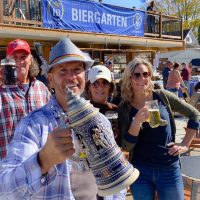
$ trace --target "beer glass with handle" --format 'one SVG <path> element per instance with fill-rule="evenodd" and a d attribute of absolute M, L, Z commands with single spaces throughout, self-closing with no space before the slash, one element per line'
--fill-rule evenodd
<path fill-rule="evenodd" d="M 167 120 L 165 120 L 161 119 L 158 103 L 158 101 L 157 100 L 153 100 L 151 101 L 147 101 L 146 100 L 145 105 L 148 109 L 149 113 L 149 118 L 148 116 L 147 122 L 149 122 L 149 125 L 153 128 L 155 128 L 159 126 L 166 126 L 168 124 Z"/>
<path fill-rule="evenodd" d="M 106 110 L 105 115 L 110 122 L 112 126 L 113 131 L 115 139 L 118 139 L 119 135 L 118 130 L 118 113 L 115 111 L 107 111 Z"/>
<path fill-rule="evenodd" d="M 6 59 L 2 59 L 1 61 L 2 73 L 3 85 L 5 86 L 16 85 L 17 80 L 16 65 L 16 64 L 14 59 L 12 59 L 4 58 Z"/>

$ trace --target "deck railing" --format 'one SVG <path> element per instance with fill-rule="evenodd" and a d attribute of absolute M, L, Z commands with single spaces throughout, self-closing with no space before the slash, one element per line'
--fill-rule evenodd
<path fill-rule="evenodd" d="M 148 27 L 147 20 L 145 20 L 145 36 L 148 37 L 153 37 L 170 39 L 179 40 L 183 40 L 183 25 L 182 18 L 178 18 L 178 17 L 164 15 L 161 13 L 156 13 L 146 12 L 146 18 L 149 16 L 153 17 L 155 24 L 155 26 L 152 32 L 148 30 Z"/>
<path fill-rule="evenodd" d="M 183 40 L 183 23 L 181 18 L 164 15 L 162 13 L 158 13 L 146 12 L 146 17 L 144 25 L 144 36 L 146 37 L 150 37 L 177 40 Z M 40 20 L 34 20 L 37 19 L 41 19 L 41 14 L 40 12 L 39 14 L 37 10 L 37 16 L 35 15 L 34 14 L 34 18 L 30 19 L 30 13 L 26 18 L 26 15 L 24 20 L 24 15 L 21 15 L 21 18 L 16 18 L 16 12 L 18 11 L 14 11 L 12 16 L 5 16 L 5 12 L 2 12 L 6 9 L 3 9 L 3 1 L 0 1 L 0 24 L 7 24 L 21 26 L 42 27 L 42 21 Z M 148 16 L 152 16 L 154 18 L 155 22 L 155 27 L 153 27 L 153 32 L 152 30 L 148 30 L 147 18 Z"/>

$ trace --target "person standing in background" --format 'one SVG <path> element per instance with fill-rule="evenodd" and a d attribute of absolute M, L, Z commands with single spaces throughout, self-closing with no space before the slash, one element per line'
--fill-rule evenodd
<path fill-rule="evenodd" d="M 192 69 L 193 65 L 191 61 L 188 65 L 188 66 L 191 70 L 191 76 L 192 74 Z"/>
<path fill-rule="evenodd" d="M 163 84 L 164 89 L 166 89 L 167 82 L 170 70 L 171 71 L 173 67 L 173 62 L 171 61 L 167 61 L 166 66 L 166 68 L 165 66 L 163 70 L 162 70 Z"/>
<path fill-rule="evenodd" d="M 173 92 L 177 97 L 178 95 L 178 90 L 180 89 L 181 85 L 184 87 L 185 87 L 185 85 L 181 77 L 180 72 L 180 64 L 178 63 L 174 63 L 173 70 L 170 71 L 167 82 L 166 89 L 171 92 Z"/>
<path fill-rule="evenodd" d="M 121 101 L 121 80 L 117 83 L 116 84 L 116 89 L 115 89 L 112 101 L 113 104 L 119 105 Z"/>
<path fill-rule="evenodd" d="M 192 74 L 190 67 L 188 66 L 184 63 L 180 64 L 182 65 L 182 70 L 181 74 L 182 80 L 183 80 L 185 85 L 188 89 L 188 90 L 190 94 L 190 81 Z"/>
<path fill-rule="evenodd" d="M 111 71 L 112 78 L 114 81 L 113 69 L 114 71 L 113 66 L 114 68 L 112 56 L 111 56 L 107 59 L 109 60 L 106 60 L 105 64 L 107 68 Z"/>
<path fill-rule="evenodd" d="M 6 149 L 8 145 L 12 139 L 16 126 L 21 119 L 29 113 L 36 109 L 37 109 L 44 105 L 49 101 L 50 97 L 50 93 L 47 87 L 43 83 L 39 81 L 35 78 L 39 72 L 39 68 L 37 64 L 34 60 L 31 52 L 29 44 L 25 40 L 17 39 L 10 42 L 7 46 L 6 53 L 6 57 L 9 58 L 14 59 L 16 63 L 16 77 L 17 81 L 16 85 L 9 85 L 9 87 L 3 84 L 0 88 L 0 160 L 4 158 L 7 153 Z"/>
<path fill-rule="evenodd" d="M 195 86 L 193 89 L 193 92 L 189 102 L 188 103 L 193 106 L 200 112 L 200 80 Z M 200 130 L 198 130 L 196 136 L 196 137 L 200 138 Z"/>
<path fill-rule="evenodd" d="M 155 17 L 156 16 L 152 15 L 155 10 L 154 9 L 154 1 L 151 1 L 146 10 L 151 13 L 147 13 L 147 19 L 148 33 L 155 33 Z"/>

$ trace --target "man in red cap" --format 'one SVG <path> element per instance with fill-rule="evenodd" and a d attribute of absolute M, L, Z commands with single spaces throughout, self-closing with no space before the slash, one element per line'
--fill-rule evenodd
<path fill-rule="evenodd" d="M 15 85 L 5 85 L 4 82 L 0 88 L 0 160 L 4 158 L 7 154 L 6 149 L 8 144 L 11 140 L 13 136 L 14 131 L 17 124 L 22 118 L 32 111 L 39 108 L 48 102 L 50 98 L 50 94 L 46 86 L 35 78 L 39 72 L 39 68 L 37 64 L 32 57 L 30 48 L 29 44 L 25 41 L 20 39 L 16 39 L 8 44 L 6 52 L 6 57 L 9 58 L 14 59 L 16 63 L 16 81 L 17 81 Z"/>
<path fill-rule="evenodd" d="M 15 40 L 10 42 L 7 47 L 6 54 L 7 58 L 12 58 L 14 59 L 16 63 L 16 67 L 17 79 L 20 83 L 25 83 L 29 82 L 29 78 L 31 78 L 28 74 L 30 66 L 33 61 L 33 57 L 32 57 L 30 48 L 29 44 L 25 41 L 23 40 L 17 39 Z"/>

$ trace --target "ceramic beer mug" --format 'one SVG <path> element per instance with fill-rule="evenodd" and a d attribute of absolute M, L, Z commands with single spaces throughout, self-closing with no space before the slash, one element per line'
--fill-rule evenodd
<path fill-rule="evenodd" d="M 6 58 L 2 60 L 1 59 L 2 73 L 3 84 L 5 88 L 5 86 L 16 85 L 16 80 L 17 82 L 16 77 L 17 76 L 16 69 L 16 64 L 14 59 L 10 59 Z"/>
<path fill-rule="evenodd" d="M 145 106 L 147 107 L 149 112 L 149 116 L 147 122 L 149 122 L 149 125 L 153 128 L 155 128 L 159 126 L 166 126 L 168 124 L 167 120 L 165 120 L 161 119 L 158 103 L 158 101 L 156 100 L 152 100 L 154 101 L 147 101 L 145 102 Z"/>
<path fill-rule="evenodd" d="M 127 160 L 116 143 L 114 137 L 112 130 L 111 125 L 109 121 L 104 115 L 99 112 L 99 109 L 95 108 L 90 102 L 81 97 L 74 95 L 72 91 L 66 88 L 68 111 L 67 110 L 68 125 L 73 131 L 79 140 L 81 149 L 82 149 L 79 153 L 80 159 L 86 159 L 88 164 L 92 171 L 95 177 L 98 188 L 98 194 L 101 196 L 106 196 L 117 193 L 131 184 L 137 179 L 139 175 L 139 171 L 132 166 Z M 76 146 L 75 149 L 76 152 Z"/>

